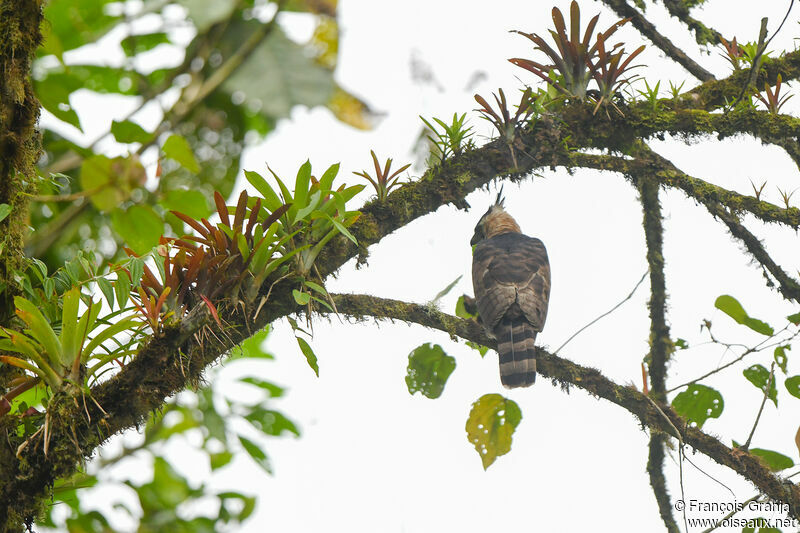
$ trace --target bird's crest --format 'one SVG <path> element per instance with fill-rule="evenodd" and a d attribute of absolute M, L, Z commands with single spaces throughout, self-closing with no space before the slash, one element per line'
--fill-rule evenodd
<path fill-rule="evenodd" d="M 497 195 L 495 202 L 481 218 L 476 227 L 471 243 L 473 245 L 482 240 L 487 239 L 500 234 L 513 232 L 517 233 L 521 233 L 521 229 L 512 216 L 505 211 L 504 206 L 503 188 L 501 188 Z"/>

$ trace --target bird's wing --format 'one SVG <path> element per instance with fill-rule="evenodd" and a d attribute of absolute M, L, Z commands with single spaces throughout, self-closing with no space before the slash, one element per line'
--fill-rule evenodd
<path fill-rule="evenodd" d="M 486 328 L 491 332 L 515 300 L 536 331 L 541 331 L 546 319 L 550 288 L 550 271 L 546 249 L 540 240 L 517 233 L 506 233 L 481 242 L 476 246 L 473 258 L 473 284 L 479 313 Z"/>

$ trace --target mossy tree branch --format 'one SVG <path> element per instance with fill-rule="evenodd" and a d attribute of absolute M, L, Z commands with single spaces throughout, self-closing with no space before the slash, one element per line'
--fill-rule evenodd
<path fill-rule="evenodd" d="M 574 153 L 570 157 L 573 166 L 617 172 L 626 175 L 634 175 L 645 171 L 649 168 L 651 177 L 658 180 L 663 186 L 680 189 L 689 197 L 703 204 L 714 203 L 721 203 L 736 211 L 747 211 L 763 222 L 770 222 L 783 224 L 793 229 L 800 229 L 800 208 L 782 208 L 771 203 L 738 193 L 685 174 L 665 159 L 659 159 L 655 162 L 638 159 L 626 159 L 620 156 Z"/>
<path fill-rule="evenodd" d="M 31 63 L 42 40 L 40 25 L 42 21 L 42 2 L 34 0 L 0 0 L 0 203 L 10 207 L 10 214 L 0 222 L 0 306 L 0 325 L 10 326 L 9 320 L 14 316 L 13 296 L 21 294 L 13 273 L 24 270 L 23 232 L 27 225 L 28 194 L 36 177 L 35 166 L 41 152 L 40 138 L 35 126 L 39 116 L 39 102 L 34 94 L 30 74 Z"/>
<path fill-rule="evenodd" d="M 788 503 L 792 517 L 800 517 L 800 487 L 775 475 L 758 458 L 743 450 L 729 448 L 718 439 L 695 427 L 691 427 L 666 404 L 657 405 L 650 399 L 635 388 L 618 385 L 601 374 L 598 370 L 581 366 L 537 347 L 537 372 L 548 378 L 565 389 L 572 385 L 613 403 L 632 413 L 641 423 L 652 431 L 674 436 L 674 427 L 680 431 L 683 443 L 704 454 L 719 464 L 730 468 L 752 483 L 762 492 L 776 501 Z M 495 347 L 495 343 L 475 321 L 463 319 L 441 312 L 428 306 L 359 294 L 331 294 L 340 313 L 360 319 L 369 318 L 399 320 L 438 330 L 486 346 Z"/>
<path fill-rule="evenodd" d="M 670 58 L 682 66 L 696 78 L 702 81 L 709 81 L 715 79 L 713 75 L 699 64 L 692 59 L 684 52 L 658 31 L 653 24 L 646 19 L 639 11 L 632 6 L 628 4 L 626 0 L 603 0 L 603 2 L 616 12 L 620 16 L 624 18 L 630 18 L 633 25 L 640 33 L 646 37 Z"/>

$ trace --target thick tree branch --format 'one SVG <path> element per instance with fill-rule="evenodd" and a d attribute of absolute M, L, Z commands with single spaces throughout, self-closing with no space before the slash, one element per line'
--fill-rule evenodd
<path fill-rule="evenodd" d="M 702 81 L 709 81 L 715 79 L 713 75 L 693 60 L 684 52 L 658 31 L 653 24 L 648 21 L 638 10 L 631 6 L 624 0 L 603 0 L 603 2 L 616 12 L 620 16 L 624 18 L 630 18 L 633 25 L 640 33 L 646 37 L 670 58 L 682 66 L 696 78 Z"/>
<path fill-rule="evenodd" d="M 598 370 L 581 366 L 537 347 L 537 372 L 565 388 L 573 385 L 622 407 L 638 418 L 642 424 L 655 431 L 674 436 L 674 428 L 678 428 L 684 443 L 707 456 L 719 464 L 730 468 L 751 482 L 762 492 L 776 501 L 788 503 L 792 517 L 800 517 L 800 486 L 774 475 L 769 468 L 756 457 L 740 449 L 733 450 L 714 437 L 695 427 L 691 427 L 665 403 L 657 407 L 652 400 L 634 388 L 620 386 L 603 376 Z M 495 343 L 475 321 L 462 319 L 438 311 L 427 306 L 367 295 L 345 294 L 331 294 L 339 312 L 360 319 L 370 318 L 400 320 L 439 330 L 485 346 L 495 347 Z"/>
<path fill-rule="evenodd" d="M 673 516 L 672 511 L 673 508 L 667 486 L 663 470 L 664 464 L 664 449 L 667 439 L 664 434 L 655 432 L 650 435 L 647 469 L 652 489 L 654 493 L 660 514 L 669 533 L 680 533 L 680 530 Z"/>
<path fill-rule="evenodd" d="M 650 333 L 650 349 L 648 364 L 653 397 L 659 402 L 666 403 L 666 369 L 669 357 L 673 349 L 669 329 L 666 323 L 666 287 L 664 269 L 663 244 L 663 228 L 660 201 L 658 197 L 659 183 L 648 176 L 635 176 L 639 189 L 643 212 L 643 222 L 647 251 L 646 256 L 649 267 L 651 296 L 648 304 L 651 322 Z"/>
<path fill-rule="evenodd" d="M 733 236 L 742 241 L 749 253 L 774 277 L 778 284 L 778 289 L 784 298 L 800 302 L 800 284 L 783 270 L 772 258 L 765 249 L 760 240 L 742 225 L 736 216 L 720 204 L 711 202 L 705 205 L 710 213 L 721 220 L 726 225 Z M 773 286 L 773 281 L 765 274 L 768 286 Z"/>
<path fill-rule="evenodd" d="M 709 44 L 715 44 L 720 42 L 719 38 L 721 35 L 715 30 L 706 26 L 701 22 L 690 16 L 689 9 L 683 0 L 661 0 L 671 15 L 682 21 L 689 29 L 695 33 L 695 38 L 698 44 L 702 45 Z"/>
<path fill-rule="evenodd" d="M 573 166 L 618 172 L 627 175 L 641 174 L 649 169 L 651 177 L 658 180 L 664 186 L 680 189 L 689 197 L 705 205 L 712 203 L 724 204 L 737 211 L 747 211 L 763 222 L 777 222 L 795 229 L 800 228 L 800 209 L 794 207 L 786 209 L 750 196 L 746 196 L 685 174 L 665 159 L 661 159 L 656 162 L 657 166 L 653 167 L 653 163 L 637 159 L 626 159 L 618 156 L 575 153 L 570 156 Z"/>

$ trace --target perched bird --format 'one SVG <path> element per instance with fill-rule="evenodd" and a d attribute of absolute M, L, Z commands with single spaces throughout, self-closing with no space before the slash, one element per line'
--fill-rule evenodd
<path fill-rule="evenodd" d="M 497 340 L 501 382 L 507 388 L 530 386 L 535 381 L 536 365 L 534 342 L 537 333 L 542 331 L 546 320 L 550 289 L 550 269 L 546 249 L 540 240 L 522 234 L 519 225 L 503 208 L 503 197 L 499 193 L 496 202 L 480 219 L 470 242 L 474 247 L 472 268 L 473 286 L 479 317 L 488 334 Z"/>

